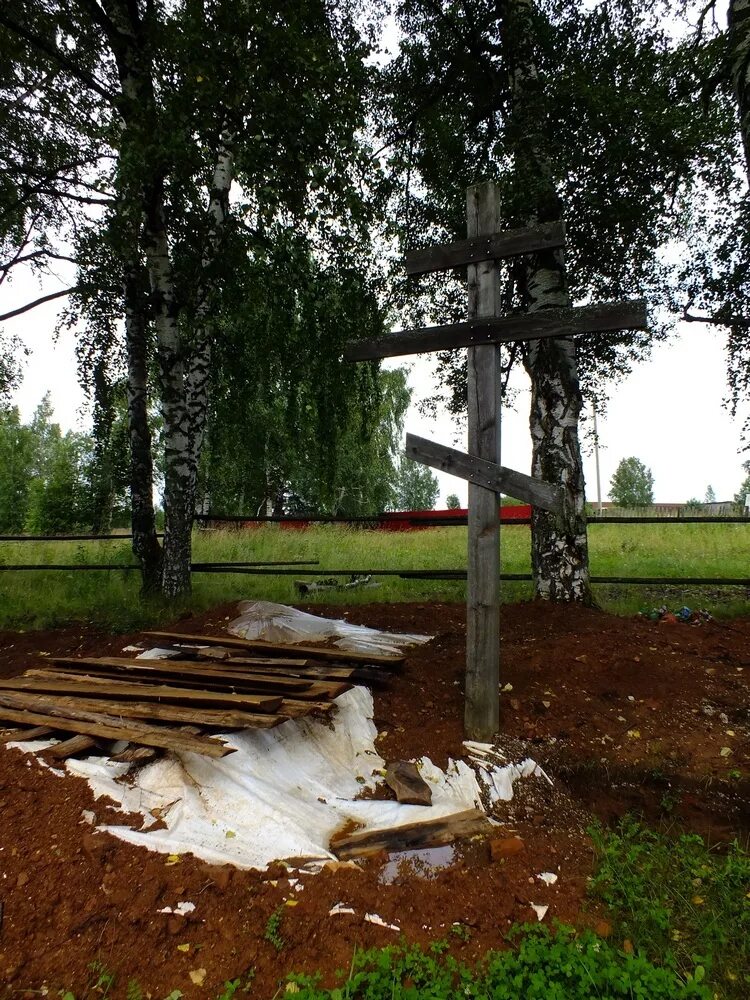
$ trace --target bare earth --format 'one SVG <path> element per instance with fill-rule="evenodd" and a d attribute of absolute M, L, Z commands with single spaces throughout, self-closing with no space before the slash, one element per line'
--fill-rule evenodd
<path fill-rule="evenodd" d="M 455 954 L 469 960 L 502 943 L 502 936 L 512 922 L 536 919 L 529 903 L 549 904 L 548 916 L 608 933 L 605 915 L 586 900 L 586 880 L 594 861 L 586 828 L 594 815 L 609 821 L 629 810 L 641 811 L 652 821 L 666 815 L 720 842 L 748 830 L 750 619 L 688 625 L 619 618 L 596 611 L 528 603 L 502 608 L 502 683 L 513 687 L 502 695 L 504 738 L 513 754 L 533 755 L 556 780 L 553 790 L 537 779 L 517 784 L 518 795 L 507 807 L 505 836 L 515 832 L 525 841 L 522 853 L 492 863 L 485 841 L 463 845 L 453 866 L 423 874 L 404 869 L 390 885 L 381 882 L 385 856 L 367 862 L 362 871 L 340 870 L 306 878 L 303 892 L 291 890 L 282 867 L 263 873 L 211 867 L 187 855 L 170 865 L 167 858 L 92 831 L 81 810 L 94 810 L 98 821 L 123 821 L 79 779 L 54 775 L 28 754 L 0 748 L 0 997 L 40 989 L 71 989 L 79 998 L 93 979 L 89 964 L 96 959 L 118 976 L 112 998 L 124 997 L 128 978 L 157 1000 L 178 988 L 188 998 L 216 996 L 224 982 L 254 970 L 252 995 L 270 1000 L 287 971 L 319 971 L 333 984 L 336 970 L 349 968 L 353 949 L 396 942 L 399 934 L 364 921 L 364 913 L 376 913 L 414 942 L 447 937 Z M 462 687 L 465 627 L 462 605 L 396 604 L 305 609 L 373 626 L 435 634 L 435 641 L 409 654 L 405 670 L 387 690 L 374 692 L 380 751 L 387 761 L 428 755 L 440 766 L 462 753 Z M 48 632 L 0 633 L 0 677 L 22 672 L 38 654 L 113 655 L 138 636 L 111 636 L 76 627 Z M 184 632 L 220 632 L 236 610 L 232 604 L 175 624 Z M 264 937 L 269 917 L 282 905 L 280 949 Z M 186 899 L 197 907 L 186 918 L 156 912 Z M 558 874 L 557 884 L 548 887 L 535 876 L 547 870 Z M 355 909 L 355 915 L 328 916 L 337 902 Z M 200 986 L 191 981 L 190 972 L 206 969 Z M 469 928 L 460 935 L 449 930 L 455 922 Z"/>

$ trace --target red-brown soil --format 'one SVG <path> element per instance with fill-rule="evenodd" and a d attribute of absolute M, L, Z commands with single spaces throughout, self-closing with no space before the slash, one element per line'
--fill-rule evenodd
<path fill-rule="evenodd" d="M 95 959 L 118 977 L 110 997 L 120 1000 L 131 978 L 156 1000 L 179 988 L 186 997 L 216 997 L 225 981 L 255 970 L 250 996 L 271 999 L 287 971 L 321 971 L 330 982 L 336 969 L 348 969 L 353 949 L 395 942 L 397 933 L 363 922 L 367 911 L 399 926 L 410 941 L 449 940 L 454 953 L 468 959 L 499 945 L 512 921 L 535 919 L 529 902 L 549 904 L 547 917 L 607 928 L 585 894 L 594 856 L 585 829 L 593 813 L 607 820 L 632 809 L 677 819 L 717 840 L 744 834 L 748 826 L 750 620 L 685 625 L 618 618 L 596 611 L 531 603 L 503 608 L 501 683 L 513 687 L 502 694 L 504 739 L 513 753 L 532 754 L 555 779 L 554 789 L 535 779 L 516 784 L 517 796 L 503 811 L 500 835 L 520 834 L 526 849 L 502 862 L 490 862 L 488 844 L 474 841 L 459 848 L 457 863 L 425 877 L 407 869 L 391 885 L 379 882 L 385 858 L 369 861 L 360 872 L 345 868 L 303 878 L 304 891 L 291 890 L 283 868 L 261 873 L 211 867 L 187 855 L 171 866 L 167 858 L 93 831 L 81 811 L 94 810 L 98 823 L 113 815 L 80 778 L 55 776 L 28 753 L 0 748 L 0 997 L 67 988 L 80 1000 L 98 976 L 88 967 Z M 435 634 L 435 641 L 410 653 L 405 670 L 388 689 L 374 692 L 380 752 L 388 760 L 428 755 L 441 766 L 462 752 L 464 609 L 456 605 L 398 605 L 308 609 L 378 627 Z M 0 633 L 0 677 L 23 671 L 38 653 L 104 654 L 118 651 L 136 636 L 112 637 L 78 627 L 48 632 Z M 184 632 L 221 631 L 234 606 L 179 622 Z M 265 938 L 268 919 L 281 905 L 281 950 Z M 185 899 L 196 903 L 196 910 L 185 918 L 156 912 Z M 336 902 L 354 908 L 356 916 L 328 916 Z M 557 884 L 547 887 L 535 877 L 545 870 L 559 874 Z M 202 985 L 194 985 L 189 972 L 206 969 Z M 452 933 L 454 922 L 469 930 Z"/>

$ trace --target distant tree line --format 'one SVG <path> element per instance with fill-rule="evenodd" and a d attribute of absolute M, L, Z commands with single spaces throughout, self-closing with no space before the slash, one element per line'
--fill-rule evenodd
<path fill-rule="evenodd" d="M 28 423 L 22 422 L 17 407 L 0 408 L 0 534 L 61 534 L 77 532 L 105 531 L 114 526 L 128 526 L 129 520 L 126 459 L 110 479 L 105 496 L 102 492 L 101 469 L 93 436 L 73 431 L 62 432 L 59 424 L 53 422 L 50 400 L 46 394 Z"/>

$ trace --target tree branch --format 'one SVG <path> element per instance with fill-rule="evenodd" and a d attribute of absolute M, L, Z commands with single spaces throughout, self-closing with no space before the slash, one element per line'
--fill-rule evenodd
<path fill-rule="evenodd" d="M 40 52 L 45 54 L 70 73 L 77 79 L 105 99 L 108 103 L 115 104 L 117 95 L 98 83 L 96 79 L 71 60 L 53 44 L 17 23 L 4 12 L 0 6 L 0 24 L 23 39 Z"/>
<path fill-rule="evenodd" d="M 45 303 L 68 295 L 78 290 L 79 286 L 75 285 L 41 297 L 16 309 L 0 315 L 0 322 L 4 321 L 27 312 Z"/>
<path fill-rule="evenodd" d="M 689 313 L 686 307 L 681 316 L 681 320 L 690 323 L 703 323 L 711 325 L 730 327 L 740 327 L 746 329 L 750 329 L 750 319 L 735 316 L 723 317 L 718 315 L 702 316 Z"/>

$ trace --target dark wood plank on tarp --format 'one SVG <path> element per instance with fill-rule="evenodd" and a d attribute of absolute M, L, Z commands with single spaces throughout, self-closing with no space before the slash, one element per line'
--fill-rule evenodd
<path fill-rule="evenodd" d="M 348 345 L 343 353 L 346 361 L 361 361 L 492 344 L 610 332 L 628 329 L 645 329 L 647 324 L 645 299 L 628 301 L 598 304 L 590 306 L 544 310 L 537 313 L 500 317 L 482 317 L 452 324 L 398 331 L 383 337 Z"/>
<path fill-rule="evenodd" d="M 478 234 L 467 239 L 408 251 L 404 256 L 404 264 L 407 275 L 414 276 L 441 270 L 447 270 L 487 260 L 496 260 L 563 246 L 565 241 L 565 227 L 563 222 L 552 222 L 535 226 L 485 234 Z"/>
<path fill-rule="evenodd" d="M 412 434 L 407 434 L 405 452 L 408 457 L 423 464 L 471 482 L 495 493 L 503 492 L 532 505 L 553 512 L 558 512 L 562 509 L 563 493 L 561 487 L 543 481 Z"/>
<path fill-rule="evenodd" d="M 0 718 L 9 721 L 52 726 L 65 731 L 109 739 L 124 740 L 148 746 L 154 746 L 178 752 L 192 752 L 216 758 L 224 757 L 235 750 L 211 738 L 193 735 L 174 729 L 156 727 L 133 721 L 123 721 L 115 717 L 59 706 L 56 699 L 26 692 L 2 690 L 0 694 Z"/>
<path fill-rule="evenodd" d="M 380 655 L 304 645 L 273 643 L 257 640 L 209 636 L 186 636 L 178 633 L 150 631 L 143 633 L 152 638 L 164 638 L 181 641 L 188 640 L 207 645 L 213 644 L 265 653 L 269 657 L 282 657 L 295 654 L 305 658 L 343 663 L 351 663 L 382 666 L 386 668 L 397 669 L 402 665 L 406 658 L 405 654 L 393 655 Z"/>
<path fill-rule="evenodd" d="M 457 839 L 490 832 L 493 828 L 485 814 L 478 810 L 472 809 L 437 819 L 414 823 L 394 828 L 358 832 L 332 836 L 329 849 L 342 859 L 376 855 L 382 851 L 392 852 L 450 844 Z"/>

